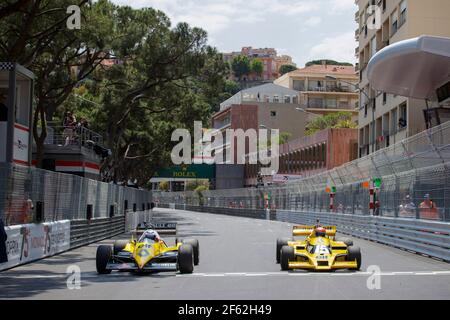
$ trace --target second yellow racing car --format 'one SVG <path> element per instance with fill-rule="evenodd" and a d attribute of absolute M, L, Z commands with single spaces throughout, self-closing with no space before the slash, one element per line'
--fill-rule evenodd
<path fill-rule="evenodd" d="M 302 236 L 307 238 L 302 240 L 286 239 L 278 239 L 276 247 L 277 251 L 276 256 L 277 263 L 280 263 L 282 270 L 301 269 L 321 271 L 330 271 L 340 269 L 360 270 L 361 264 L 361 252 L 359 247 L 353 246 L 353 242 L 349 239 L 335 239 L 336 231 L 336 226 L 313 226 L 299 225 L 293 227 L 293 236 Z"/>

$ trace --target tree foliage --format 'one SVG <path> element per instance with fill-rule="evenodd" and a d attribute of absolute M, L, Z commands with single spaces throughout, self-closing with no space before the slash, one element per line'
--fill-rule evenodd
<path fill-rule="evenodd" d="M 324 61 L 328 64 L 327 65 L 347 66 L 353 66 L 353 64 L 346 62 L 340 62 L 333 60 L 326 59 L 322 59 L 320 60 L 315 60 L 307 62 L 305 66 L 308 67 L 314 65 L 322 65 Z"/>
<path fill-rule="evenodd" d="M 244 55 L 240 55 L 235 57 L 234 57 L 231 64 L 232 71 L 233 71 L 235 76 L 240 80 L 241 80 L 242 76 L 247 75 L 251 72 L 251 68 L 250 61 L 248 57 Z"/>
<path fill-rule="evenodd" d="M 262 61 L 259 59 L 253 59 L 251 62 L 251 72 L 255 73 L 256 75 L 261 76 L 264 70 L 264 66 Z"/>
<path fill-rule="evenodd" d="M 353 116 L 351 112 L 340 112 L 336 113 L 332 113 L 321 117 L 316 118 L 309 123 L 306 128 L 306 135 L 312 135 L 322 130 L 334 128 L 338 129 L 339 128 L 356 128 L 358 127 L 357 123 L 352 120 Z"/>
<path fill-rule="evenodd" d="M 8 2 L 17 7 L 0 6 L 0 61 L 16 61 L 31 69 L 36 75 L 35 99 L 36 105 L 33 122 L 34 134 L 38 149 L 38 157 L 42 158 L 42 146 L 46 136 L 46 121 L 61 117 L 64 111 L 69 109 L 88 118 L 92 129 L 104 134 L 106 147 L 110 148 L 113 154 L 102 166 L 103 180 L 118 182 L 132 182 L 142 186 L 146 184 L 157 168 L 170 161 L 170 152 L 174 144 L 171 140 L 172 131 L 177 128 L 193 129 L 193 120 L 207 120 L 225 91 L 224 77 L 228 70 L 217 50 L 207 45 L 207 32 L 183 23 L 173 26 L 165 13 L 150 8 L 136 9 L 126 6 L 118 6 L 107 0 L 92 1 L 54 0 Z M 78 3 L 82 12 L 81 30 L 70 30 L 66 29 L 67 7 Z M 112 56 L 123 63 L 106 67 L 101 63 Z"/>
<path fill-rule="evenodd" d="M 292 65 L 282 65 L 279 70 L 280 75 L 283 75 L 290 72 L 297 70 L 297 67 L 296 67 Z"/>

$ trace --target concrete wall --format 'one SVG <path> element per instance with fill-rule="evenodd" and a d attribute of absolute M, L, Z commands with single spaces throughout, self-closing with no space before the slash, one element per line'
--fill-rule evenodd
<path fill-rule="evenodd" d="M 295 110 L 300 106 L 297 104 L 271 103 L 258 103 L 258 125 L 264 125 L 269 128 L 274 129 L 279 129 L 280 133 L 287 132 L 291 134 L 290 140 L 302 137 L 305 135 L 305 127 L 307 123 L 308 117 L 306 113 Z M 276 112 L 276 116 L 272 116 L 270 112 Z"/>

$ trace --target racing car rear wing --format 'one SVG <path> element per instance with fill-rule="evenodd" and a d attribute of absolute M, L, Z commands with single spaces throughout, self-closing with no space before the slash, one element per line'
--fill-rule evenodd
<path fill-rule="evenodd" d="M 136 230 L 133 231 L 133 235 L 137 238 L 139 238 L 145 230 L 149 229 L 153 229 L 154 230 L 160 234 L 169 235 L 176 235 L 177 233 L 177 223 L 169 222 L 165 222 L 167 223 L 144 223 L 137 226 Z"/>
<path fill-rule="evenodd" d="M 313 232 L 316 227 L 316 226 L 301 225 L 297 225 L 293 227 L 293 236 L 309 236 Z M 336 232 L 336 226 L 321 226 L 326 229 L 326 234 L 329 236 L 335 236 Z"/>

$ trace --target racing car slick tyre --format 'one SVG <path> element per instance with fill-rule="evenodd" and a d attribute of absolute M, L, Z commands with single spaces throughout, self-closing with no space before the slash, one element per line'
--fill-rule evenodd
<path fill-rule="evenodd" d="M 126 240 L 117 240 L 114 242 L 113 249 L 113 254 L 116 255 L 125 248 L 128 243 L 128 241 Z"/>
<path fill-rule="evenodd" d="M 107 274 L 111 273 L 111 270 L 106 269 L 106 267 L 109 261 L 112 254 L 112 250 L 111 246 L 107 245 L 101 245 L 97 248 L 96 257 L 96 269 L 99 274 Z"/>
<path fill-rule="evenodd" d="M 282 270 L 284 271 L 289 270 L 289 260 L 294 260 L 295 256 L 294 252 L 294 248 L 289 246 L 283 246 L 281 249 L 280 259 L 281 269 Z"/>
<path fill-rule="evenodd" d="M 184 274 L 191 273 L 193 272 L 194 266 L 194 254 L 193 247 L 189 244 L 185 244 L 181 245 L 178 251 L 178 266 L 180 273 Z"/>
<path fill-rule="evenodd" d="M 289 241 L 293 241 L 293 239 L 291 238 L 279 238 L 277 239 L 276 248 L 276 263 L 279 264 L 280 262 L 280 257 L 281 249 L 282 247 L 287 245 Z"/>
<path fill-rule="evenodd" d="M 348 246 L 348 254 L 347 256 L 349 261 L 354 261 L 356 258 L 357 264 L 357 268 L 352 270 L 360 270 L 362 261 L 361 252 L 359 247 L 350 246 L 349 248 Z"/>
<path fill-rule="evenodd" d="M 178 241 L 182 243 L 183 244 L 189 244 L 192 246 L 194 254 L 194 265 L 198 265 L 199 263 L 199 241 L 196 239 L 190 238 L 192 239 L 182 239 Z"/>
<path fill-rule="evenodd" d="M 343 237 L 341 238 L 339 237 L 334 240 L 338 242 L 343 242 L 348 246 L 353 246 L 353 240 L 349 238 Z"/>

